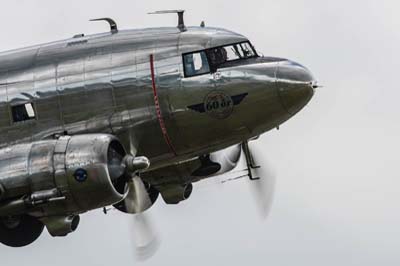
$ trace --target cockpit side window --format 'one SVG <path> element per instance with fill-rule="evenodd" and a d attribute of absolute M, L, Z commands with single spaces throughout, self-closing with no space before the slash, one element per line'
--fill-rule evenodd
<path fill-rule="evenodd" d="M 190 77 L 205 74 L 210 72 L 210 69 L 207 57 L 205 51 L 201 51 L 199 52 L 191 53 L 183 55 L 184 67 L 185 77 Z"/>
<path fill-rule="evenodd" d="M 16 105 L 11 107 L 13 120 L 14 123 L 21 122 L 29 120 L 33 120 L 36 119 L 36 113 L 34 107 L 32 103 L 25 103 L 27 104 Z"/>

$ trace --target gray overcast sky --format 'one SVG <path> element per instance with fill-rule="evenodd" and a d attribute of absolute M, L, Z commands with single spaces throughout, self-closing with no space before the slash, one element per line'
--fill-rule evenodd
<path fill-rule="evenodd" d="M 138 1 L 70 0 L 66 1 L 34 0 L 16 0 L 3 2 L 0 20 L 2 27 L 1 51 L 64 38 L 80 33 L 94 33 L 107 30 L 103 23 L 89 23 L 87 19 L 106 16 L 114 17 L 122 28 L 133 28 L 176 25 L 175 16 L 150 16 L 145 14 L 152 10 L 181 8 L 187 10 L 186 21 L 188 25 L 199 25 L 203 19 L 207 25 L 227 28 L 248 36 L 258 49 L 266 55 L 286 57 L 306 65 L 325 87 L 319 89 L 309 105 L 299 114 L 276 131 L 265 134 L 260 140 L 265 155 L 278 173 L 277 188 L 272 211 L 267 221 L 260 221 L 246 179 L 221 186 L 197 186 L 189 200 L 177 206 L 167 206 L 160 200 L 151 212 L 163 241 L 157 255 L 142 265 L 265 265 L 400 265 L 399 169 L 400 129 L 399 116 L 400 112 L 398 79 L 399 75 L 400 19 L 398 1 L 352 1 L 282 0 L 278 1 L 250 0 L 238 2 L 225 0 L 201 1 Z M 77 232 L 63 239 L 53 239 L 46 233 L 34 245 L 21 249 L 11 249 L 0 246 L 1 265 L 17 265 L 134 265 L 129 227 L 130 217 L 114 212 L 106 217 L 98 210 L 81 217 L 81 224 Z"/>

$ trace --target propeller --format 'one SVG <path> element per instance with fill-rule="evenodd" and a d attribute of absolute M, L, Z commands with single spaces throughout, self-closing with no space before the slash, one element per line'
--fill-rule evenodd
<path fill-rule="evenodd" d="M 150 208 L 153 204 L 145 186 L 144 182 L 142 180 L 139 176 L 135 175 L 127 182 L 125 190 L 127 194 L 123 202 L 125 209 L 124 207 L 126 213 L 135 214 L 141 213 L 145 211 Z"/>
<path fill-rule="evenodd" d="M 275 172 L 268 162 L 265 156 L 263 156 L 263 152 L 260 145 L 255 141 L 249 141 L 251 142 L 246 142 L 242 145 L 246 160 L 247 165 L 249 170 L 249 175 L 254 179 L 250 181 L 250 189 L 256 203 L 259 212 L 261 217 L 265 219 L 269 215 L 272 206 L 276 183 L 276 174 Z"/>
<path fill-rule="evenodd" d="M 133 215 L 132 224 L 132 234 L 136 258 L 140 261 L 146 260 L 154 255 L 158 249 L 161 242 L 156 229 L 151 221 L 150 214 L 146 212 L 154 203 L 159 195 L 159 192 L 153 187 L 141 179 L 138 173 L 148 167 L 149 163 L 146 157 L 135 157 L 128 155 L 123 159 L 126 178 L 123 178 L 123 188 L 126 194 L 125 200 L 113 206 L 120 210 Z M 225 170 L 233 169 L 238 163 L 241 157 L 245 157 L 247 168 L 247 174 L 229 180 L 234 180 L 245 177 L 249 177 L 250 189 L 255 201 L 261 217 L 266 218 L 270 212 L 272 206 L 276 179 L 275 173 L 264 156 L 260 146 L 256 141 L 252 140 L 249 142 L 244 142 L 240 145 L 230 148 L 228 154 L 222 154 L 215 153 L 212 158 L 218 161 L 227 161 Z M 134 147 L 131 147 L 131 151 L 135 151 Z M 132 134 L 129 134 L 130 139 Z M 119 170 L 116 167 L 115 171 Z"/>
<path fill-rule="evenodd" d="M 132 232 L 132 242 L 134 245 L 135 253 L 137 260 L 144 260 L 149 258 L 155 254 L 158 249 L 160 242 L 157 232 L 151 221 L 151 217 L 145 211 L 151 207 L 157 199 L 159 195 L 159 192 L 149 184 L 140 178 L 139 173 L 147 169 L 150 165 L 149 161 L 146 157 L 134 156 L 129 154 L 136 154 L 136 149 L 134 143 L 134 138 L 129 130 L 130 153 L 122 159 L 119 167 L 117 167 L 117 163 L 109 164 L 112 166 L 110 170 L 115 176 L 121 173 L 120 167 L 121 168 L 123 169 L 122 174 L 123 177 L 116 181 L 116 185 L 119 189 L 119 191 L 124 191 L 126 196 L 125 196 L 124 200 L 114 205 L 115 208 L 125 213 L 132 214 L 131 230 Z"/>
<path fill-rule="evenodd" d="M 160 241 L 157 231 L 153 225 L 150 215 L 144 211 L 148 210 L 158 198 L 159 192 L 146 183 L 137 175 L 133 175 L 125 185 L 126 198 L 121 202 L 113 206 L 121 211 L 132 215 L 131 229 L 132 233 L 132 243 L 134 244 L 135 254 L 136 258 L 141 261 L 148 259 L 155 254 L 159 247 Z"/>
<path fill-rule="evenodd" d="M 214 186 L 217 184 L 225 184 L 229 182 L 245 178 L 249 178 L 249 186 L 251 194 L 253 195 L 257 210 L 262 218 L 266 218 L 270 212 L 272 206 L 276 180 L 276 174 L 273 168 L 265 156 L 262 147 L 256 139 L 252 139 L 243 143 L 215 153 L 210 156 L 214 161 L 219 162 L 223 161 L 226 163 L 222 164 L 221 171 L 209 180 L 204 181 L 200 188 L 207 189 L 207 186 Z M 246 169 L 233 169 L 239 165 L 243 165 L 240 162 L 240 158 L 245 158 Z"/>
<path fill-rule="evenodd" d="M 149 213 L 141 213 L 133 215 L 132 226 L 132 231 L 133 241 L 135 248 L 135 255 L 137 260 L 142 261 L 146 260 L 153 256 L 157 251 L 159 247 L 161 242 L 158 233 L 153 224 L 151 217 Z"/>

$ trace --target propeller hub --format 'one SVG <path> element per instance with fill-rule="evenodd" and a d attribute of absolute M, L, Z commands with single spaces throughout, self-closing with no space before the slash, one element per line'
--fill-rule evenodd
<path fill-rule="evenodd" d="M 125 168 L 128 173 L 132 174 L 143 171 L 149 168 L 150 164 L 149 158 L 142 156 L 135 157 L 131 155 L 126 155 L 124 158 L 124 164 L 126 168 Z"/>

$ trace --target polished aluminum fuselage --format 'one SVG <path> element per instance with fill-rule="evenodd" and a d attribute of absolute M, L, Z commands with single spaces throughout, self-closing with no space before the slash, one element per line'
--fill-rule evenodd
<path fill-rule="evenodd" d="M 175 28 L 162 28 L 124 31 L 73 38 L 63 41 L 7 52 L 0 54 L 0 148 L 5 148 L 13 144 L 53 138 L 59 135 L 73 135 L 91 133 L 109 133 L 117 136 L 132 153 L 143 154 L 149 158 L 153 169 L 221 149 L 258 135 L 280 125 L 298 111 L 311 98 L 311 94 L 300 104 L 290 102 L 291 94 L 286 98 L 291 106 L 285 106 L 285 92 L 293 86 L 308 84 L 313 79 L 299 67 L 295 75 L 291 75 L 291 69 L 297 66 L 286 60 L 273 58 L 254 58 L 243 64 L 221 69 L 217 73 L 185 78 L 183 72 L 182 53 L 246 41 L 244 36 L 222 29 L 194 27 L 183 32 Z M 223 119 L 191 110 L 188 106 L 202 103 L 211 91 L 219 91 L 231 96 L 245 93 L 249 94 L 240 105 L 235 106 L 231 114 Z M 36 111 L 37 119 L 16 123 L 12 121 L 11 106 L 32 101 Z M 154 85 L 151 73 L 150 57 L 154 57 Z M 294 81 L 285 77 L 296 77 Z M 284 76 L 278 77 L 278 71 Z"/>

